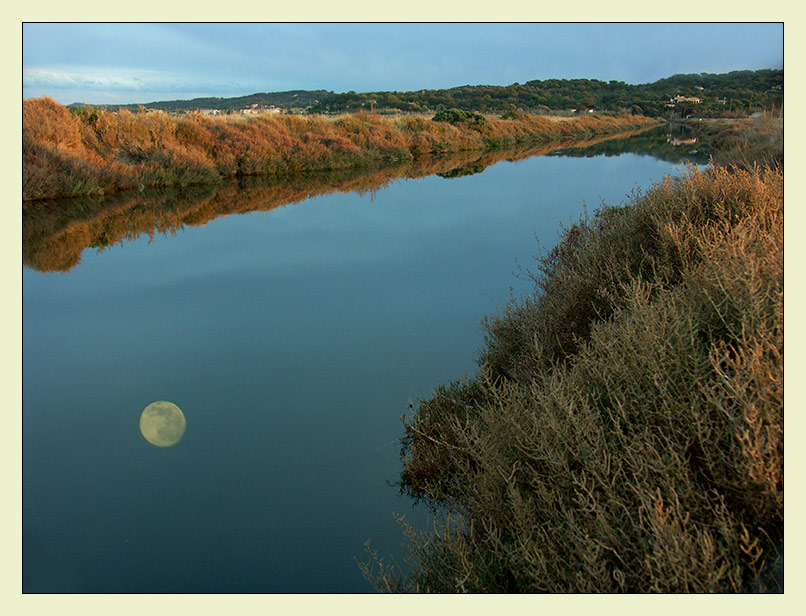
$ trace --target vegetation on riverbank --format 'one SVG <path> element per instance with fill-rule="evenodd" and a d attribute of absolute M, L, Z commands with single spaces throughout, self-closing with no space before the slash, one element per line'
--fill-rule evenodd
<path fill-rule="evenodd" d="M 690 120 L 684 121 L 683 125 L 689 128 L 699 141 L 713 156 L 713 161 L 717 164 L 725 164 L 749 170 L 757 166 L 783 167 L 784 149 L 784 135 L 782 118 L 772 114 L 761 114 L 758 118 Z"/>
<path fill-rule="evenodd" d="M 398 179 L 422 177 L 434 174 L 448 176 L 463 174 L 466 168 L 483 169 L 502 160 L 514 160 L 547 153 L 567 142 L 512 150 L 499 150 L 487 153 L 465 152 L 448 157 L 428 158 L 397 165 L 385 165 L 379 168 L 354 168 L 288 175 L 280 178 L 253 176 L 239 178 L 220 183 L 211 183 L 165 189 L 145 189 L 141 191 L 123 191 L 107 196 L 88 196 L 59 200 L 23 201 L 23 264 L 39 271 L 67 271 L 79 263 L 83 251 L 89 247 L 101 249 L 144 235 L 173 234 L 188 226 L 201 226 L 219 217 L 269 210 L 303 201 L 314 196 L 338 192 L 374 193 Z"/>
<path fill-rule="evenodd" d="M 480 116 L 464 120 L 460 112 L 441 121 L 415 116 L 386 117 L 364 112 L 331 118 L 274 114 L 219 118 L 194 114 L 182 116 L 154 113 L 115 112 L 89 108 L 67 108 L 47 98 L 23 100 L 23 200 L 105 194 L 124 189 L 218 182 L 227 177 L 254 175 L 286 175 L 303 171 L 321 171 L 409 161 L 424 157 L 462 151 L 478 151 L 542 143 L 572 137 L 583 138 L 652 126 L 658 121 L 639 116 L 593 115 L 571 118 L 553 118 L 516 113 L 504 117 Z"/>
<path fill-rule="evenodd" d="M 317 195 L 339 192 L 375 193 L 397 180 L 435 175 L 445 178 L 461 177 L 478 172 L 501 161 L 515 161 L 530 157 L 545 155 L 566 147 L 594 147 L 602 141 L 628 141 L 644 131 L 640 130 L 586 140 L 560 140 L 537 146 L 501 149 L 486 152 L 468 151 L 446 156 L 421 158 L 407 163 L 294 174 L 276 178 L 257 176 L 242 177 L 219 183 L 198 184 L 193 186 L 118 192 L 108 196 L 88 196 L 57 200 L 26 201 L 22 203 L 23 264 L 39 271 L 67 271 L 79 263 L 84 249 L 95 248 L 99 250 L 144 235 L 175 233 L 187 226 L 204 225 L 218 217 L 268 210 L 300 202 Z"/>
<path fill-rule="evenodd" d="M 404 424 L 402 490 L 432 506 L 438 514 L 433 534 L 406 527 L 412 572 L 406 577 L 375 554 L 363 570 L 380 591 L 459 592 L 737 592 L 783 590 L 783 176 L 781 142 L 771 149 L 768 136 L 727 141 L 744 144 L 730 156 L 739 164 L 689 170 L 682 179 L 667 178 L 622 208 L 605 208 L 565 230 L 557 247 L 536 260 L 535 293 L 485 320 L 487 339 L 474 376 L 437 389 Z"/>

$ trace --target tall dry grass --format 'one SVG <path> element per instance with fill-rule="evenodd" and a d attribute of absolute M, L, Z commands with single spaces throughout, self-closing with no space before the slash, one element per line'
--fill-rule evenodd
<path fill-rule="evenodd" d="M 757 118 L 725 119 L 715 119 L 687 123 L 697 136 L 714 150 L 714 161 L 719 164 L 724 164 L 746 169 L 750 169 L 757 165 L 776 167 L 782 167 L 784 156 L 783 116 L 765 113 Z"/>
<path fill-rule="evenodd" d="M 125 110 L 114 112 L 95 109 L 68 109 L 48 98 L 23 100 L 23 200 L 31 200 L 107 193 L 122 189 L 155 186 L 172 186 L 214 182 L 227 177 L 253 175 L 281 175 L 303 171 L 336 169 L 410 160 L 427 155 L 541 142 L 571 136 L 585 137 L 654 125 L 655 120 L 631 116 L 582 117 L 559 125 L 534 116 L 520 116 L 515 119 L 490 118 L 482 127 L 433 121 L 427 118 L 391 118 L 365 112 L 337 117 L 271 115 L 240 117 L 175 116 L 158 113 L 135 113 Z"/>
<path fill-rule="evenodd" d="M 692 169 L 680 180 L 667 178 L 624 208 L 603 210 L 568 229 L 558 247 L 537 261 L 535 297 L 516 304 L 486 321 L 488 336 L 476 376 L 437 389 L 404 424 L 402 489 L 435 507 L 438 522 L 429 534 L 405 526 L 413 573 L 404 577 L 376 555 L 363 568 L 379 590 L 434 592 L 738 592 L 782 589 L 783 533 L 783 171 L 714 167 L 702 172 Z"/>

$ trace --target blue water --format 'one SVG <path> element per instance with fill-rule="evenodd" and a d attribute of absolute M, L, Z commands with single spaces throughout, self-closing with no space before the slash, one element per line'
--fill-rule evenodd
<path fill-rule="evenodd" d="M 144 237 L 99 251 L 85 249 L 81 263 L 66 273 L 42 273 L 23 267 L 23 592 L 151 593 L 256 592 L 372 592 L 357 566 L 368 538 L 381 555 L 399 554 L 403 536 L 393 516 L 396 511 L 421 526 L 429 515 L 388 484 L 398 479 L 401 415 L 436 387 L 474 371 L 476 354 L 484 339 L 479 320 L 530 286 L 514 275 L 519 266 L 529 266 L 538 248 L 554 245 L 561 225 L 575 221 L 584 209 L 624 202 L 631 191 L 681 167 L 645 156 L 628 155 L 587 158 L 542 157 L 499 163 L 476 175 L 450 179 L 437 177 L 400 181 L 374 194 L 330 194 L 271 211 L 226 217 L 167 236 Z M 137 427 L 141 410 L 157 399 L 171 401 L 183 410 L 188 428 L 178 445 L 161 449 L 146 442 Z"/>

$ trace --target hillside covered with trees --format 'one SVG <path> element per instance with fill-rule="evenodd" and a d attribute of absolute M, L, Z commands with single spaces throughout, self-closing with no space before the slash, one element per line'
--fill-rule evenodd
<path fill-rule="evenodd" d="M 693 115 L 704 117 L 745 116 L 756 111 L 781 109 L 783 104 L 783 69 L 765 69 L 756 71 L 745 70 L 721 74 L 701 73 L 676 75 L 646 84 L 633 85 L 620 81 L 602 81 L 594 79 L 560 79 L 536 80 L 504 86 L 488 85 L 468 85 L 446 89 L 407 91 L 356 92 L 338 93 L 326 90 L 261 93 L 232 98 L 204 98 L 182 101 L 166 101 L 128 106 L 133 110 L 140 108 L 177 112 L 209 109 L 227 113 L 252 108 L 275 108 L 286 112 L 328 114 L 360 111 L 425 112 L 455 109 L 485 113 L 503 113 L 520 109 L 530 113 L 606 111 L 652 116 Z"/>
<path fill-rule="evenodd" d="M 506 86 L 464 86 L 456 88 L 410 92 L 376 92 L 361 94 L 353 92 L 328 96 L 320 99 L 310 110 L 317 112 L 347 111 L 372 107 L 379 110 L 393 108 L 405 111 L 438 110 L 442 108 L 454 108 L 483 112 L 503 112 L 515 109 L 533 112 L 584 110 L 627 112 L 643 115 L 665 115 L 671 112 L 681 115 L 693 114 L 715 116 L 737 113 L 742 115 L 758 110 L 780 108 L 783 102 L 783 70 L 761 70 L 757 71 L 736 71 L 725 74 L 702 74 L 677 75 L 648 84 L 631 85 L 621 81 L 603 81 L 592 79 L 561 79 L 537 80 Z"/>

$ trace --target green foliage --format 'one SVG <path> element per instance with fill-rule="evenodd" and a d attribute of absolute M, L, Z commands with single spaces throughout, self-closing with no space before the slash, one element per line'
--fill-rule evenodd
<path fill-rule="evenodd" d="M 443 89 L 396 92 L 337 93 L 325 90 L 261 93 L 229 98 L 212 97 L 183 100 L 153 102 L 142 105 L 115 106 L 133 111 L 154 110 L 185 112 L 202 109 L 217 109 L 227 112 L 235 112 L 254 105 L 258 108 L 276 107 L 288 111 L 322 114 L 353 112 L 367 110 L 409 113 L 450 109 L 490 113 L 504 113 L 516 109 L 534 113 L 567 112 L 572 109 L 590 109 L 656 116 L 695 114 L 700 117 L 718 117 L 735 113 L 746 115 L 755 110 L 781 108 L 783 104 L 783 70 L 764 69 L 756 71 L 735 71 L 723 74 L 700 73 L 675 75 L 652 83 L 635 85 L 613 80 L 608 82 L 592 79 L 558 79 L 536 80 L 504 86 L 477 85 Z M 671 99 L 677 95 L 694 96 L 701 98 L 701 103 L 672 103 Z M 76 110 L 84 107 L 74 104 Z"/>
<path fill-rule="evenodd" d="M 87 105 L 83 106 L 74 106 L 69 108 L 70 113 L 88 124 L 94 125 L 98 118 L 98 112 L 94 107 Z"/>
<path fill-rule="evenodd" d="M 572 146 L 551 152 L 549 156 L 587 157 L 606 156 L 618 156 L 625 153 L 633 153 L 675 163 L 691 162 L 697 164 L 708 165 L 713 147 L 707 140 L 700 137 L 694 131 L 697 127 L 682 126 L 669 124 L 650 131 L 646 131 L 626 139 L 604 141 L 598 144 L 576 147 Z M 674 145 L 674 138 L 685 140 L 697 138 L 692 144 Z"/>
<path fill-rule="evenodd" d="M 448 89 L 409 91 L 332 94 L 322 97 L 308 109 L 313 113 L 328 113 L 352 111 L 368 107 L 368 101 L 375 100 L 375 110 L 392 109 L 403 111 L 439 110 L 452 109 L 490 113 L 506 113 L 516 109 L 537 113 L 578 109 L 635 113 L 652 116 L 685 115 L 692 113 L 704 117 L 716 117 L 735 112 L 746 114 L 755 109 L 781 108 L 783 101 L 783 70 L 766 69 L 757 71 L 736 71 L 724 74 L 707 74 L 677 75 L 648 84 L 633 85 L 618 81 L 607 82 L 591 79 L 561 79 L 537 80 L 506 86 L 464 86 Z M 701 103 L 672 103 L 671 99 L 678 95 L 695 96 L 701 99 Z"/>
<path fill-rule="evenodd" d="M 477 113 L 455 109 L 447 109 L 439 112 L 431 119 L 436 122 L 445 122 L 456 125 L 475 126 L 484 126 L 487 122 L 485 117 Z"/>
<path fill-rule="evenodd" d="M 458 167 L 449 171 L 436 174 L 438 176 L 447 179 L 453 179 L 476 174 L 483 172 L 486 167 L 482 164 L 471 164 L 466 166 Z"/>

